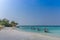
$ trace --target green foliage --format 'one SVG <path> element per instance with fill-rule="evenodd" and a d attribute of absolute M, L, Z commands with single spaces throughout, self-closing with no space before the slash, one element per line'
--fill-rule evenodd
<path fill-rule="evenodd" d="M 11 24 L 12 26 L 16 26 L 17 24 L 15 21 L 11 21 Z"/>
<path fill-rule="evenodd" d="M 13 27 L 14 25 L 14 27 L 19 23 L 17 23 L 14 21 L 9 22 L 9 20 L 5 18 L 1 20 L 0 21 L 0 25 L 3 25 L 7 27 Z"/>

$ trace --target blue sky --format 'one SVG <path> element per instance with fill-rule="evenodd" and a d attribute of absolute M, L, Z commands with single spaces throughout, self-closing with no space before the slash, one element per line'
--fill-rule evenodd
<path fill-rule="evenodd" d="M 60 0 L 0 0 L 0 19 L 6 18 L 10 20 L 14 20 L 20 24 L 21 25 L 60 25 Z"/>

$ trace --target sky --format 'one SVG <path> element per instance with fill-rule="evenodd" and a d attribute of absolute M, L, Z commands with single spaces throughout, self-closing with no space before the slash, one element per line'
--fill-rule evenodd
<path fill-rule="evenodd" d="M 19 25 L 60 25 L 60 0 L 0 0 L 0 19 L 6 18 L 12 21 L 13 20 L 19 23 Z"/>

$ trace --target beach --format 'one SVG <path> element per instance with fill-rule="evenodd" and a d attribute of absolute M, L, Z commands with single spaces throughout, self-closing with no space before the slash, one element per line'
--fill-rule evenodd
<path fill-rule="evenodd" d="M 60 40 L 60 38 L 49 36 L 36 33 L 31 32 L 19 31 L 15 29 L 10 28 L 8 27 L 9 28 L 5 28 L 0 31 L 0 40 Z"/>

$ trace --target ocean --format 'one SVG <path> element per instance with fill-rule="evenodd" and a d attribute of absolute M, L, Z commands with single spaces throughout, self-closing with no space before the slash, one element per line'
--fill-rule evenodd
<path fill-rule="evenodd" d="M 52 36 L 60 37 L 60 26 L 46 26 L 34 25 L 35 26 L 27 25 L 29 26 L 23 25 L 25 26 L 19 26 L 18 28 L 23 31 L 29 32 L 33 32 L 37 33 L 44 34 Z M 46 28 L 48 32 L 45 32 L 45 30 Z"/>

